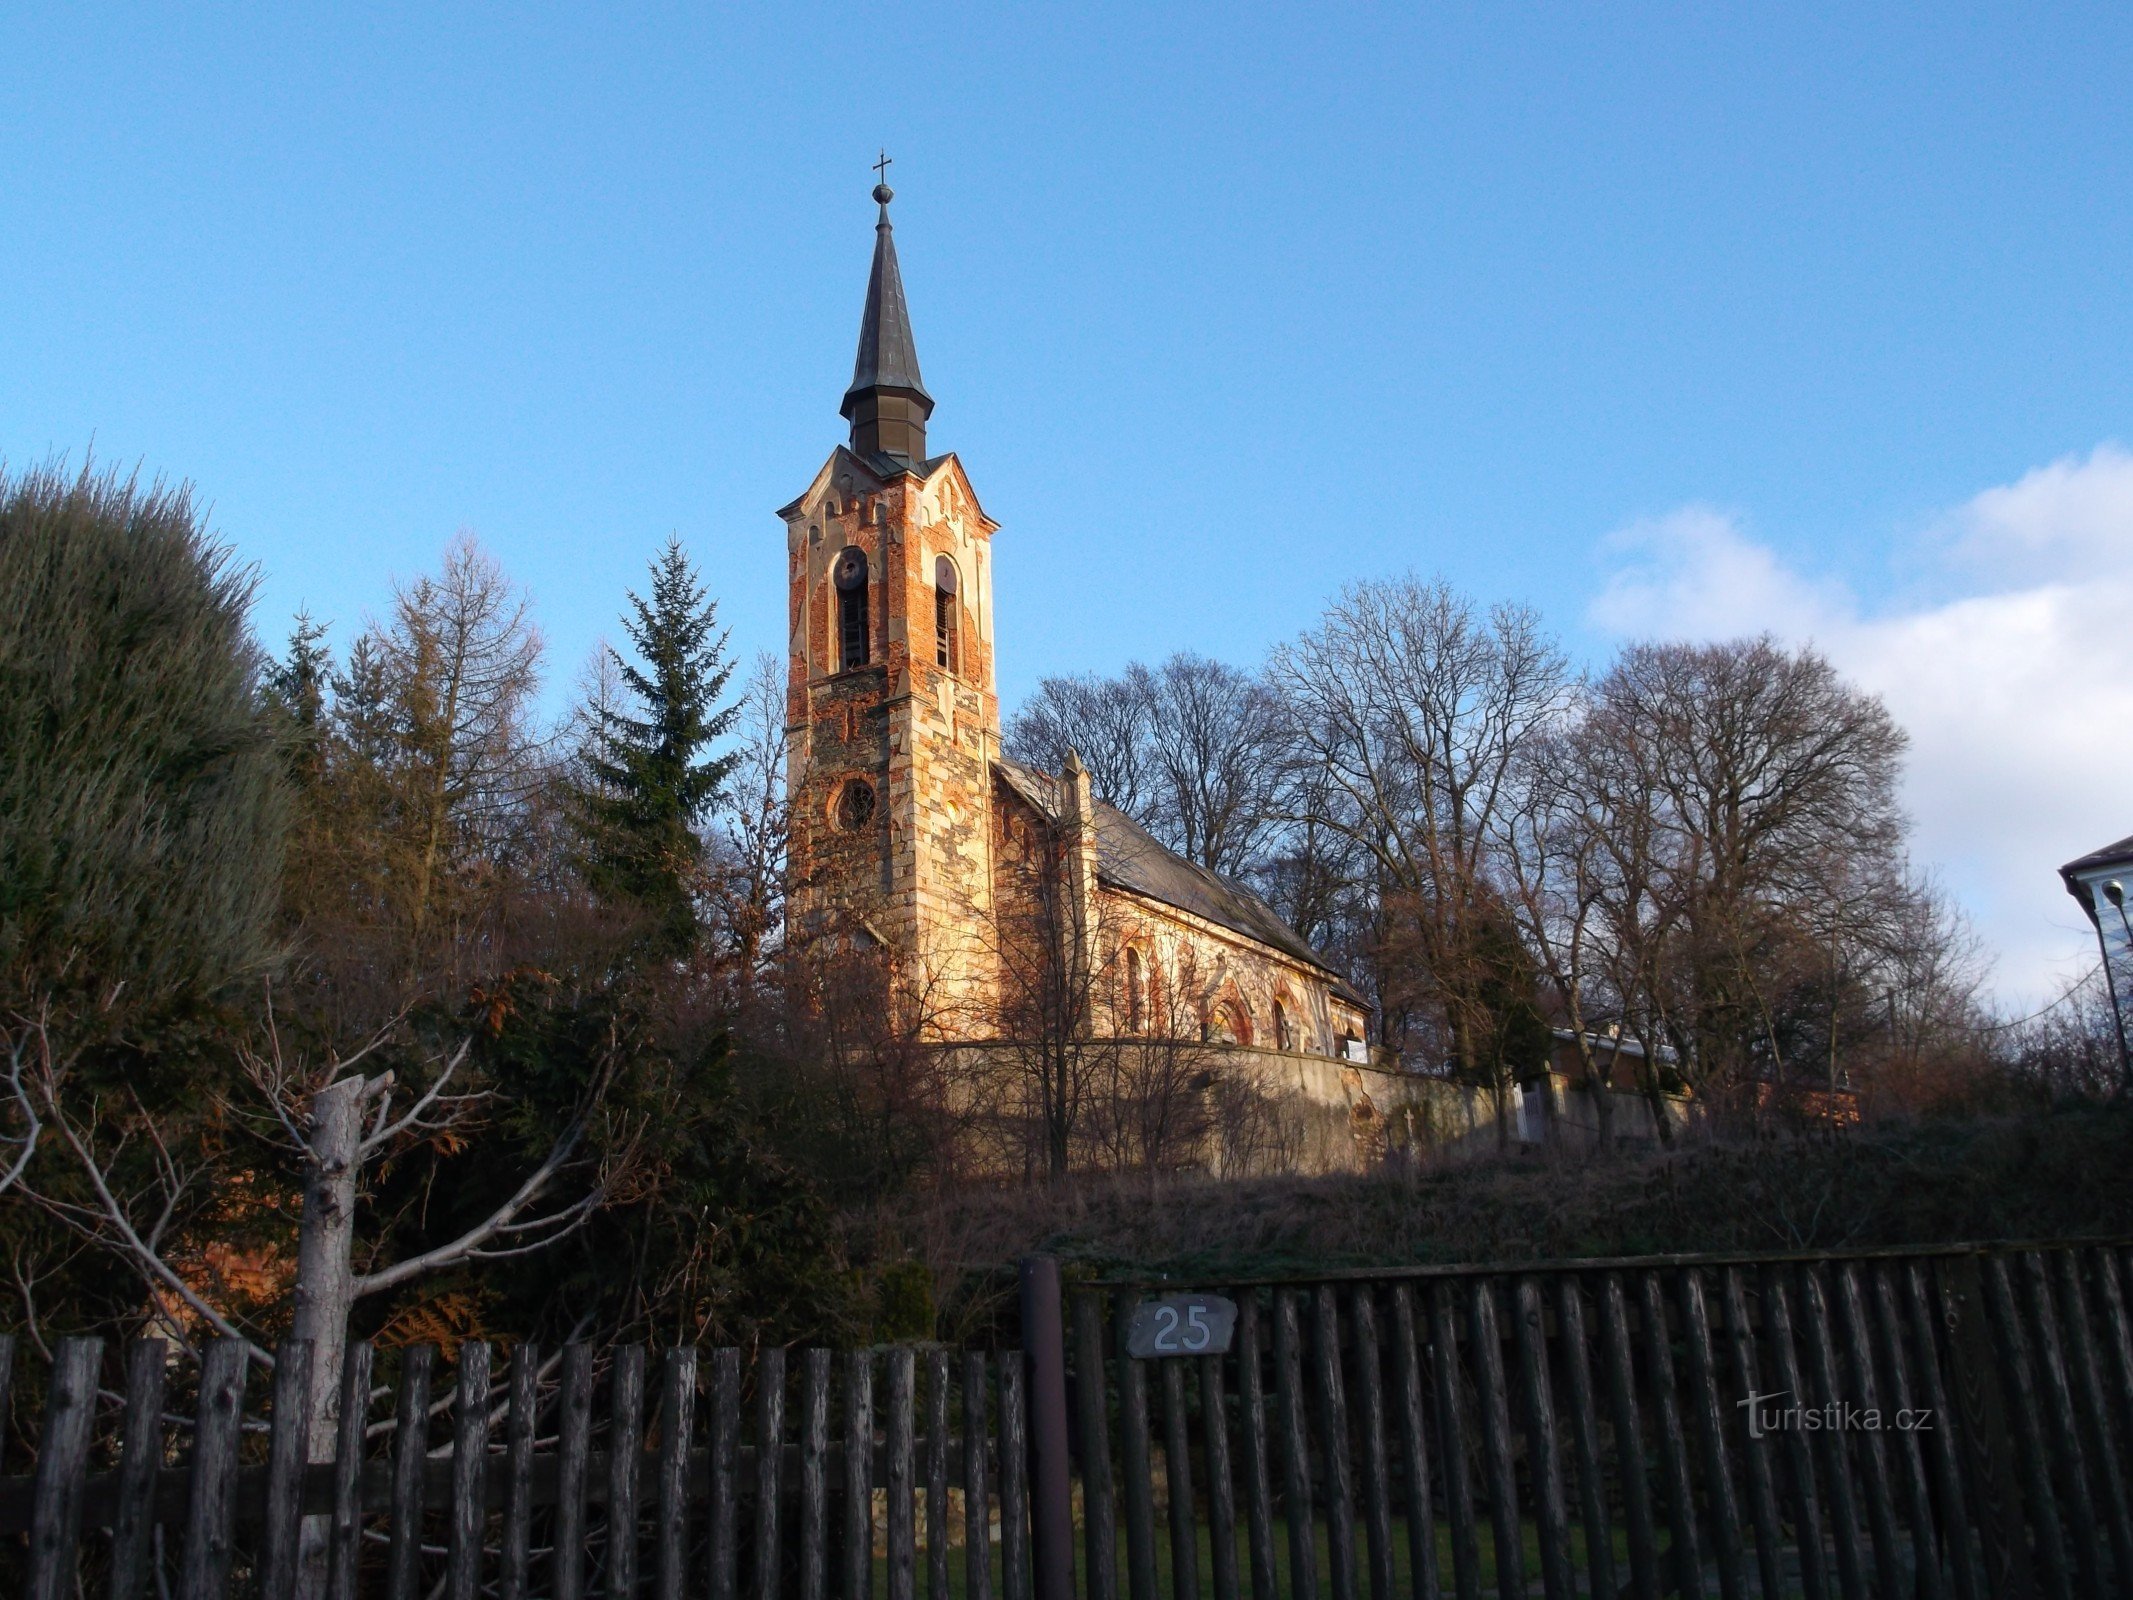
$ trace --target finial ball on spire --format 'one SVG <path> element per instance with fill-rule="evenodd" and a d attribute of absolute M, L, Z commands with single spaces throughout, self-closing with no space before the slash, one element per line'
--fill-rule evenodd
<path fill-rule="evenodd" d="M 886 183 L 877 184 L 872 193 L 872 197 L 879 205 L 886 206 L 894 197 L 893 191 Z"/>

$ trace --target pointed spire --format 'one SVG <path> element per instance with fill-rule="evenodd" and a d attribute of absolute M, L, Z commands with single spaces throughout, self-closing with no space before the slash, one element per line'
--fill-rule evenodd
<path fill-rule="evenodd" d="M 852 422 L 851 448 L 861 456 L 886 455 L 914 464 L 925 458 L 925 426 L 935 403 L 923 385 L 897 260 L 888 208 L 894 192 L 883 182 L 872 191 L 880 211 L 852 384 L 845 395 L 840 413 Z"/>

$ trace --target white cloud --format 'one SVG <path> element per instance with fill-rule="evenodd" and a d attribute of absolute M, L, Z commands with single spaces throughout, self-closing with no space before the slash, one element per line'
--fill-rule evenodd
<path fill-rule="evenodd" d="M 1956 892 L 1997 958 L 1995 989 L 2010 1006 L 2043 999 L 2095 961 L 2093 934 L 2055 875 L 2059 863 L 2133 831 L 2133 454 L 2109 444 L 1984 491 L 1940 520 L 1928 535 L 1950 598 L 1866 608 L 1847 589 L 1798 573 L 1727 514 L 1697 505 L 1620 531 L 1605 546 L 1615 568 L 1591 609 L 1592 621 L 1617 636 L 1716 638 L 1765 631 L 1820 647 L 1853 681 L 1880 695 L 1911 736 L 1905 798 L 1915 822 L 1913 852 Z"/>

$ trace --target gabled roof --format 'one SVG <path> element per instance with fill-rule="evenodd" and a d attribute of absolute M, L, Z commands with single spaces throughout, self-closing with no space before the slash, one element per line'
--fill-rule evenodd
<path fill-rule="evenodd" d="M 2071 861 L 2059 869 L 2062 876 L 2070 881 L 2075 875 L 2120 866 L 2133 867 L 2133 835 Z"/>
<path fill-rule="evenodd" d="M 872 476 L 876 483 L 884 484 L 898 477 L 909 475 L 927 483 L 944 469 L 953 468 L 960 480 L 961 488 L 990 532 L 999 527 L 985 512 L 966 471 L 954 451 L 942 453 L 915 464 L 886 454 L 862 455 L 844 444 L 838 444 L 800 495 L 778 509 L 776 516 L 789 520 L 837 474 L 841 463 L 847 463 Z"/>
<path fill-rule="evenodd" d="M 1105 801 L 1095 801 L 1098 881 L 1179 909 L 1258 942 L 1328 974 L 1337 993 L 1357 1005 L 1368 1003 L 1256 893 L 1171 851 L 1134 820 Z M 1054 826 L 1066 811 L 1062 780 L 1002 756 L 993 765 L 1003 780 Z"/>
<path fill-rule="evenodd" d="M 2093 875 L 2116 869 L 2133 870 L 2133 835 L 2064 864 L 2059 871 L 2066 888 L 2077 900 L 2093 921 L 2100 921 L 2100 914 L 2088 880 Z"/>

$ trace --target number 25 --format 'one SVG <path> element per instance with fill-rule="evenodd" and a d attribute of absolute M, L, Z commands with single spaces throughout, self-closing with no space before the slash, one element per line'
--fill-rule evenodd
<path fill-rule="evenodd" d="M 1213 1331 L 1207 1320 L 1207 1307 L 1194 1303 L 1187 1307 L 1182 1319 L 1176 1306 L 1158 1306 L 1156 1316 L 1157 1327 L 1152 1346 L 1159 1352 L 1175 1352 L 1182 1348 L 1189 1351 L 1203 1351 L 1212 1343 Z M 1181 1347 L 1179 1331 L 1182 1324 L 1185 1331 Z"/>

